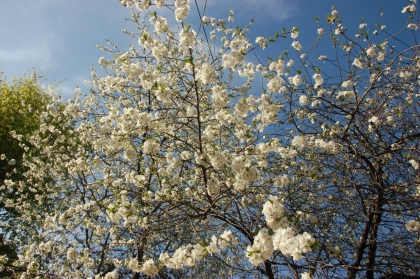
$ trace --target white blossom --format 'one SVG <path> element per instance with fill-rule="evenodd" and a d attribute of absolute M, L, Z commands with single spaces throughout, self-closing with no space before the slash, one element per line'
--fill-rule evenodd
<path fill-rule="evenodd" d="M 299 98 L 299 103 L 304 106 L 308 105 L 309 103 L 309 98 L 305 95 L 301 95 Z"/>
<path fill-rule="evenodd" d="M 364 62 L 359 58 L 355 58 L 353 63 L 352 65 L 358 68 L 362 69 L 367 67 L 366 63 Z"/>
<path fill-rule="evenodd" d="M 296 75 L 290 79 L 290 82 L 297 87 L 301 85 L 302 81 L 301 75 L 299 74 Z"/>
<path fill-rule="evenodd" d="M 408 221 L 405 225 L 406 229 L 410 232 L 412 232 L 419 231 L 420 229 L 420 222 L 418 222 L 414 220 L 412 220 Z"/>
<path fill-rule="evenodd" d="M 417 170 L 419 168 L 419 164 L 416 160 L 412 159 L 408 161 L 410 162 L 409 163 L 413 166 L 413 168 Z"/>
<path fill-rule="evenodd" d="M 257 37 L 255 42 L 264 49 L 267 47 L 267 40 L 263 37 Z"/>
<path fill-rule="evenodd" d="M 76 249 L 74 248 L 69 248 L 67 251 L 67 259 L 71 261 L 73 261 L 77 259 L 78 255 L 78 253 Z"/>
<path fill-rule="evenodd" d="M 180 35 L 179 33 L 180 39 L 180 44 L 188 47 L 192 47 L 195 46 L 196 42 L 196 37 L 197 35 L 195 31 L 193 30 L 185 31 L 187 30 L 181 30 Z"/>
<path fill-rule="evenodd" d="M 302 48 L 301 44 L 297 41 L 293 41 L 292 46 L 295 50 L 300 51 L 302 50 Z"/>
<path fill-rule="evenodd" d="M 416 10 L 416 6 L 414 5 L 409 5 L 405 7 L 404 7 L 402 11 L 400 12 L 404 13 L 417 11 Z"/>

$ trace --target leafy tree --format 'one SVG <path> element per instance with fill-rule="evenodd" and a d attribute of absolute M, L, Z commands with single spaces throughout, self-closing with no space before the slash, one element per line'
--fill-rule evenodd
<path fill-rule="evenodd" d="M 11 265 L 12 261 L 17 259 L 15 243 L 12 241 L 7 241 L 6 234 L 10 234 L 13 240 L 14 234 L 10 229 L 13 225 L 17 213 L 13 205 L 18 200 L 22 198 L 33 199 L 34 195 L 29 190 L 19 191 L 13 181 L 22 181 L 22 175 L 25 171 L 22 162 L 25 151 L 22 144 L 25 140 L 34 134 L 41 124 L 41 112 L 44 112 L 49 100 L 47 95 L 42 89 L 36 79 L 25 75 L 23 78 L 16 78 L 9 84 L 5 78 L 0 77 L 0 120 L 0 152 L 1 156 L 0 165 L 0 181 L 5 184 L 0 191 L 1 200 L 0 205 L 1 219 L 2 223 L 1 228 L 1 236 L 0 255 L 5 257 L 6 265 Z M 12 273 L 5 270 L 0 275 L 5 276 Z"/>
<path fill-rule="evenodd" d="M 40 123 L 40 114 L 46 106 L 48 101 L 47 97 L 41 90 L 36 80 L 25 76 L 24 78 L 14 79 L 12 83 L 8 84 L 6 79 L 0 78 L 1 85 L 0 90 L 0 112 L 2 116 L 0 120 L 0 139 L 2 143 L 0 151 L 2 158 L 0 162 L 0 178 L 2 182 L 7 178 L 6 173 L 13 173 L 13 169 L 19 168 L 21 164 L 22 158 L 24 151 L 15 135 L 20 135 L 31 136 L 39 127 Z"/>
<path fill-rule="evenodd" d="M 37 229 L 31 231 L 34 240 L 19 261 L 27 266 L 25 276 L 30 277 L 163 278 L 248 277 L 287 278 L 368 278 L 418 275 L 419 237 L 418 161 L 419 151 L 419 49 L 415 31 L 418 27 L 416 7 L 412 0 L 403 10 L 409 18 L 398 33 L 390 34 L 379 24 L 371 37 L 362 21 L 354 40 L 334 8 L 324 23 L 318 19 L 317 38 L 310 48 L 300 45 L 298 28 L 274 34 L 271 38 L 257 37 L 255 43 L 246 37 L 250 27 L 230 28 L 234 15 L 231 9 L 228 21 L 211 18 L 197 11 L 202 19 L 196 27 L 184 22 L 190 10 L 189 1 L 124 1 L 123 5 L 133 8 L 133 19 L 138 33 L 128 33 L 138 40 L 127 52 L 103 47 L 113 58 L 100 58 L 99 63 L 107 75 L 103 78 L 92 68 L 93 88 L 89 94 L 77 96 L 64 105 L 49 105 L 38 133 L 29 142 L 38 155 L 25 157 L 23 165 L 28 169 L 21 187 L 30 186 L 36 193 L 48 189 L 39 199 L 48 201 L 50 211 L 28 210 L 24 199 L 15 207 Z M 253 63 L 254 53 L 261 55 L 280 38 L 290 41 L 292 48 L 273 58 Z M 166 7 L 173 11 L 180 28 L 171 28 L 158 9 Z"/>
<path fill-rule="evenodd" d="M 64 152 L 65 148 L 70 148 L 67 142 L 71 141 L 77 144 L 77 139 L 72 138 L 74 125 L 74 121 L 68 121 L 61 112 L 65 107 L 59 96 L 52 91 L 56 86 L 44 87 L 36 78 L 36 73 L 31 77 L 24 76 L 23 78 L 15 79 L 10 84 L 3 80 L 0 95 L 2 117 L 1 122 L 0 135 L 2 142 L 1 151 L 1 179 L 2 183 L 1 194 L 1 239 L 0 252 L 4 257 L 1 262 L 4 269 L 0 276 L 15 275 L 27 270 L 25 265 L 19 266 L 18 256 L 28 247 L 28 243 L 36 242 L 38 238 L 37 233 L 42 222 L 43 214 L 53 211 L 55 206 L 59 204 L 55 201 L 53 191 L 57 190 L 53 185 L 57 177 L 53 176 L 50 172 L 44 172 L 41 179 L 32 179 L 40 175 L 31 172 L 35 164 L 40 164 L 47 168 L 51 161 L 43 149 L 53 141 L 58 141 L 50 152 L 56 151 Z M 66 126 L 65 123 L 73 124 L 73 127 Z M 36 141 L 42 137 L 42 142 Z M 50 127 L 59 127 L 54 130 Z M 52 184 L 50 188 L 44 187 Z"/>

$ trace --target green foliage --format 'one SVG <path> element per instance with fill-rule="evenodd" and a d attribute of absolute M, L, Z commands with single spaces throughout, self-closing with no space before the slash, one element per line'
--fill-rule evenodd
<path fill-rule="evenodd" d="M 26 146 L 30 146 L 26 139 L 35 134 L 39 128 L 41 113 L 45 110 L 49 100 L 48 96 L 43 91 L 36 80 L 26 76 L 22 78 L 15 78 L 12 82 L 8 83 L 5 78 L 0 76 L 0 117 L 0 153 L 2 157 L 0 161 L 0 185 L 3 185 L 5 180 L 14 180 L 21 179 L 25 169 L 22 165 L 24 150 L 22 143 Z M 13 209 L 9 205 L 14 203 L 24 195 L 27 199 L 33 199 L 35 194 L 26 189 L 26 191 L 18 190 L 16 184 L 11 185 L 13 186 L 2 187 L 0 191 L 1 200 L 0 205 L 2 224 L 11 224 L 15 222 L 15 219 L 19 214 Z M 1 277 L 9 276 L 13 273 L 11 269 L 13 261 L 17 259 L 16 248 L 15 244 L 7 241 L 5 235 L 0 235 L 0 256 L 6 256 L 8 259 L 5 265 L 6 268 L 0 274 Z M 11 239 L 14 237 L 14 233 L 10 231 L 9 227 L 1 226 L 2 233 L 12 233 Z"/>
<path fill-rule="evenodd" d="M 0 115 L 3 115 L 0 119 L 0 142 L 2 143 L 0 147 L 0 154 L 6 155 L 6 160 L 0 160 L 0 178 L 2 182 L 6 177 L 6 172 L 10 172 L 9 160 L 13 159 L 16 160 L 15 168 L 18 168 L 21 161 L 24 150 L 20 146 L 19 140 L 13 136 L 13 134 L 20 135 L 29 136 L 35 132 L 39 126 L 40 122 L 40 114 L 45 108 L 48 103 L 48 99 L 46 94 L 42 92 L 36 80 L 25 76 L 22 78 L 15 78 L 11 83 L 7 83 L 5 78 L 0 76 Z"/>

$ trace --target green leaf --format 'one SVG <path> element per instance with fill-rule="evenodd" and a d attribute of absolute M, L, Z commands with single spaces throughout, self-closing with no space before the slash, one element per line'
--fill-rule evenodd
<path fill-rule="evenodd" d="M 331 14 L 330 14 L 326 16 L 326 19 L 328 23 L 334 22 L 335 16 Z"/>
<path fill-rule="evenodd" d="M 188 58 L 185 60 L 186 63 L 193 64 L 193 57 L 192 56 Z"/>
<path fill-rule="evenodd" d="M 158 84 L 159 83 L 155 82 L 151 89 L 152 90 L 157 90 L 158 88 Z"/>
<path fill-rule="evenodd" d="M 317 239 L 315 242 L 310 245 L 312 246 L 310 246 L 312 250 L 314 250 L 318 248 L 320 243 Z"/>

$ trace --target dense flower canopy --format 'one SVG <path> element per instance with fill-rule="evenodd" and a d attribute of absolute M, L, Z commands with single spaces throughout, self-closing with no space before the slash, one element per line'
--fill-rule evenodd
<path fill-rule="evenodd" d="M 419 274 L 419 195 L 418 168 L 419 146 L 419 91 L 420 55 L 415 31 L 418 27 L 415 0 L 401 11 L 408 14 L 408 20 L 398 33 L 391 35 L 377 25 L 374 37 L 366 31 L 366 23 L 358 27 L 356 36 L 350 34 L 334 8 L 325 21 L 317 20 L 313 30 L 317 37 L 312 46 L 301 46 L 298 27 L 265 37 L 248 38 L 250 26 L 231 28 L 235 13 L 230 9 L 228 20 L 217 19 L 193 9 L 188 0 L 163 1 L 121 0 L 122 4 L 133 9 L 134 43 L 127 51 L 100 47 L 109 54 L 98 60 L 106 75 L 92 68 L 92 91 L 84 95 L 76 89 L 76 97 L 64 104 L 56 102 L 48 106 L 38 132 L 29 138 L 32 152 L 25 157 L 26 174 L 20 181 L 3 181 L 6 189 L 13 182 L 20 190 L 33 189 L 42 211 L 22 199 L 14 205 L 21 214 L 21 223 L 12 229 L 21 236 L 15 241 L 23 248 L 17 263 L 20 278 L 147 278 L 202 278 L 211 273 L 218 278 L 282 277 L 298 278 L 373 278 L 386 273 Z M 280 39 L 289 40 L 291 48 L 273 59 L 258 59 Z M 189 13 L 198 12 L 202 20 L 195 25 L 187 24 Z M 163 9 L 173 11 L 172 18 L 161 17 Z"/>

